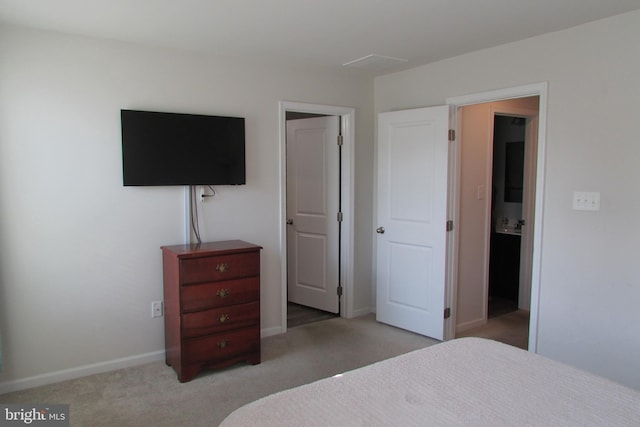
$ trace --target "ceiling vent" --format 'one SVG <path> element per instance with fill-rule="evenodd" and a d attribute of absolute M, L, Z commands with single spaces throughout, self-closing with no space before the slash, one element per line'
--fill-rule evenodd
<path fill-rule="evenodd" d="M 362 68 L 363 69 L 379 70 L 391 68 L 408 62 L 408 60 L 400 58 L 374 54 L 370 54 L 363 57 L 343 64 L 344 67 Z"/>

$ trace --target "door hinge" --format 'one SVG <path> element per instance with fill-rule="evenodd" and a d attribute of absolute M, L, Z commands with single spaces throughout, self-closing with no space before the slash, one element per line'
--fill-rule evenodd
<path fill-rule="evenodd" d="M 338 286 L 337 289 L 337 294 L 338 296 L 342 296 L 343 292 L 343 288 L 342 286 Z"/>
<path fill-rule="evenodd" d="M 455 130 L 453 129 L 449 129 L 448 134 L 448 140 L 450 141 L 454 141 L 455 139 Z"/>
<path fill-rule="evenodd" d="M 452 231 L 454 227 L 453 220 L 448 220 L 446 223 L 446 230 L 447 232 Z"/>
<path fill-rule="evenodd" d="M 448 307 L 444 309 L 444 319 L 446 319 L 450 318 L 451 314 L 451 309 Z"/>
<path fill-rule="evenodd" d="M 337 145 L 339 146 L 343 146 L 344 140 L 343 135 L 338 135 L 337 140 Z"/>
<path fill-rule="evenodd" d="M 337 220 L 338 222 L 342 222 L 343 220 L 343 214 L 342 212 L 338 212 L 337 215 Z"/>

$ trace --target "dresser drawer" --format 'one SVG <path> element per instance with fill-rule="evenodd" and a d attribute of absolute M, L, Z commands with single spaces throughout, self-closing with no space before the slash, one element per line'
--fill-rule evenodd
<path fill-rule="evenodd" d="M 248 303 L 214 309 L 184 314 L 182 316 L 182 334 L 183 338 L 190 338 L 222 332 L 226 330 L 252 326 L 258 324 L 260 315 L 259 302 Z"/>
<path fill-rule="evenodd" d="M 256 325 L 251 327 L 239 330 L 235 330 L 201 338 L 197 338 L 187 339 L 183 341 L 183 363 L 188 364 L 202 363 L 218 361 L 247 353 L 259 351 L 260 345 L 259 326 Z"/>
<path fill-rule="evenodd" d="M 259 277 L 250 277 L 248 278 L 218 282 L 181 286 L 180 293 L 182 313 L 206 309 L 251 302 L 259 300 L 260 294 L 260 281 Z"/>
<path fill-rule="evenodd" d="M 225 280 L 251 276 L 258 276 L 260 272 L 260 261 L 258 252 L 236 254 L 180 259 L 180 284 L 196 283 Z"/>

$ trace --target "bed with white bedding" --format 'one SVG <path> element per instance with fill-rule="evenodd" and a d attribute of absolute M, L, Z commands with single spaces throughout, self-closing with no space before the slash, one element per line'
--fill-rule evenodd
<path fill-rule="evenodd" d="M 476 426 L 530 425 L 543 426 L 640 426 L 640 392 L 535 354 L 493 341 L 479 338 L 462 338 L 425 348 L 333 377 L 271 395 L 246 405 L 230 414 L 222 423 L 223 427 L 246 426 L 451 426 L 469 425 Z"/>

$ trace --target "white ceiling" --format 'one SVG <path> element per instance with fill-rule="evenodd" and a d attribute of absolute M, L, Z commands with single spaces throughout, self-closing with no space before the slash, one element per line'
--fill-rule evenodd
<path fill-rule="evenodd" d="M 573 26 L 640 8 L 640 0 L 321 0 L 47 0 L 0 0 L 0 21 L 18 25 L 118 40 L 208 52 L 219 55 L 316 66 L 339 67 L 343 64 L 372 54 L 382 56 L 382 61 L 364 61 L 365 66 L 356 69 L 377 75 L 399 70 Z M 389 61 L 384 57 L 400 58 L 406 61 Z"/>

